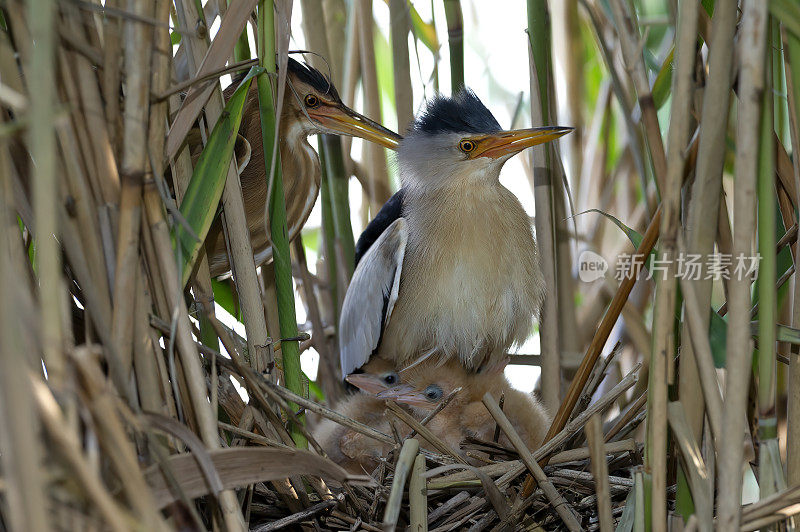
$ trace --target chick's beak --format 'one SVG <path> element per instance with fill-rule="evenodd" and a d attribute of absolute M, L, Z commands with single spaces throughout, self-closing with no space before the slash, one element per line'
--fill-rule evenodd
<path fill-rule="evenodd" d="M 377 394 L 377 397 L 383 399 L 392 399 L 397 402 L 406 404 L 417 407 L 430 409 L 432 406 L 431 402 L 425 397 L 424 393 L 409 385 L 401 385 L 386 390 Z"/>
<path fill-rule="evenodd" d="M 345 380 L 349 383 L 365 392 L 372 394 L 377 394 L 387 389 L 386 385 L 378 375 L 366 373 L 357 373 L 346 376 Z"/>
<path fill-rule="evenodd" d="M 487 135 L 477 140 L 476 150 L 469 155 L 473 158 L 480 157 L 499 158 L 508 155 L 513 155 L 529 147 L 549 142 L 570 132 L 575 128 L 554 126 L 504 131 Z"/>
<path fill-rule="evenodd" d="M 396 150 L 402 137 L 396 133 L 382 126 L 376 122 L 340 104 L 341 105 L 322 105 L 313 109 L 307 109 L 308 115 L 326 129 L 337 134 L 359 137 L 381 145 L 392 150 Z"/>

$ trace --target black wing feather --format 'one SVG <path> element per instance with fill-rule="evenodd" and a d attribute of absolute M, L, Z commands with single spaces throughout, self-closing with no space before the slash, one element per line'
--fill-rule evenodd
<path fill-rule="evenodd" d="M 373 220 L 371 220 L 360 236 L 355 246 L 355 265 L 357 266 L 361 259 L 367 251 L 387 228 L 396 220 L 402 216 L 402 208 L 404 195 L 404 191 L 401 187 L 384 205 L 377 214 Z"/>

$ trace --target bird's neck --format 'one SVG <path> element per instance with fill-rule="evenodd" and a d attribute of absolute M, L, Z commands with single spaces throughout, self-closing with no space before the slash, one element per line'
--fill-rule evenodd
<path fill-rule="evenodd" d="M 285 198 L 298 197 L 307 198 L 305 202 L 295 201 L 287 201 L 287 220 L 303 223 L 301 211 L 309 210 L 306 203 L 315 201 L 321 174 L 318 156 L 309 143 L 307 137 L 307 132 L 294 121 L 285 117 L 281 120 L 279 148 L 281 159 L 282 176 L 291 176 L 291 179 L 284 178 L 284 194 Z M 270 165 L 265 163 L 263 146 L 261 142 L 261 134 L 250 137 L 255 140 L 251 144 L 252 153 L 250 164 L 264 168 L 265 173 L 255 172 L 256 179 L 242 179 L 241 184 L 247 212 L 258 213 L 253 216 L 248 216 L 248 224 L 250 231 L 252 247 L 257 255 L 268 247 L 269 240 L 264 230 L 264 218 L 263 214 L 268 198 Z M 294 228 L 288 227 L 290 236 Z M 271 151 L 271 146 L 266 148 Z"/>
<path fill-rule="evenodd" d="M 496 215 L 503 217 L 512 216 L 522 217 L 526 216 L 518 200 L 504 187 L 498 181 L 484 180 L 477 182 L 455 181 L 451 184 L 433 189 L 420 186 L 409 187 L 405 192 L 403 213 L 413 225 L 436 226 L 442 224 L 450 226 L 468 222 L 472 223 Z"/>

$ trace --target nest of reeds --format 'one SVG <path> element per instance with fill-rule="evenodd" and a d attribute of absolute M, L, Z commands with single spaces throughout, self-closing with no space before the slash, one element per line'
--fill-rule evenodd
<path fill-rule="evenodd" d="M 501 432 L 508 436 L 515 431 L 502 411 L 503 397 L 496 404 L 492 397 L 484 397 L 484 403 L 497 422 L 493 441 L 466 438 L 457 449 L 450 448 L 425 426 L 437 415 L 447 410 L 446 403 L 420 422 L 393 403 L 387 403 L 387 413 L 393 418 L 393 430 L 390 436 L 273 384 L 237 361 L 240 355 L 235 354 L 233 362 L 219 356 L 221 376 L 231 376 L 242 382 L 250 397 L 259 398 L 255 406 L 246 406 L 251 415 L 244 414 L 240 396 L 221 383 L 220 403 L 232 420 L 220 426 L 236 443 L 274 447 L 277 443 L 261 435 L 256 419 L 269 419 L 273 429 L 288 435 L 285 428 L 301 415 L 309 413 L 334 421 L 353 431 L 375 439 L 375 445 L 385 444 L 391 436 L 393 447 L 374 470 L 355 477 L 340 471 L 336 477 L 322 475 L 321 480 L 306 480 L 315 489 L 303 494 L 296 476 L 288 481 L 296 490 L 283 491 L 279 483 L 256 483 L 248 490 L 247 513 L 253 530 L 277 530 L 290 525 L 334 530 L 349 529 L 382 530 L 400 528 L 446 530 L 563 529 L 599 529 L 600 511 L 608 518 L 631 525 L 634 518 L 633 505 L 625 505 L 638 482 L 638 493 L 642 495 L 642 447 L 632 436 L 645 417 L 643 396 L 631 402 L 603 426 L 601 418 L 624 401 L 626 393 L 638 382 L 639 365 L 594 401 L 589 401 L 606 378 L 606 370 L 613 357 L 599 361 L 568 423 L 558 434 L 538 449 L 528 449 L 518 437 L 509 448 L 498 443 Z M 274 418 L 262 405 L 276 404 L 286 408 L 290 402 L 300 407 L 289 419 Z M 300 428 L 312 448 L 324 454 L 310 431 Z M 310 472 L 298 468 L 298 476 Z"/>

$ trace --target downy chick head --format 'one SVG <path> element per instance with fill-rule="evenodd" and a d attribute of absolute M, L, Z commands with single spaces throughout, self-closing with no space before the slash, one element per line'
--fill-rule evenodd
<path fill-rule="evenodd" d="M 377 394 L 379 398 L 395 400 L 423 413 L 434 409 L 455 390 L 460 389 L 448 406 L 448 410 L 454 411 L 472 403 L 481 403 L 483 395 L 487 392 L 494 392 L 500 390 L 505 382 L 502 372 L 508 361 L 507 357 L 488 363 L 476 371 L 467 371 L 459 361 L 451 358 L 442 360 L 432 358 L 397 372 L 403 383 Z"/>
<path fill-rule="evenodd" d="M 378 356 L 373 356 L 368 363 L 361 368 L 358 373 L 353 373 L 346 376 L 345 380 L 350 384 L 358 388 L 365 393 L 374 395 L 397 386 L 401 384 L 401 378 L 393 363 L 385 359 Z"/>

